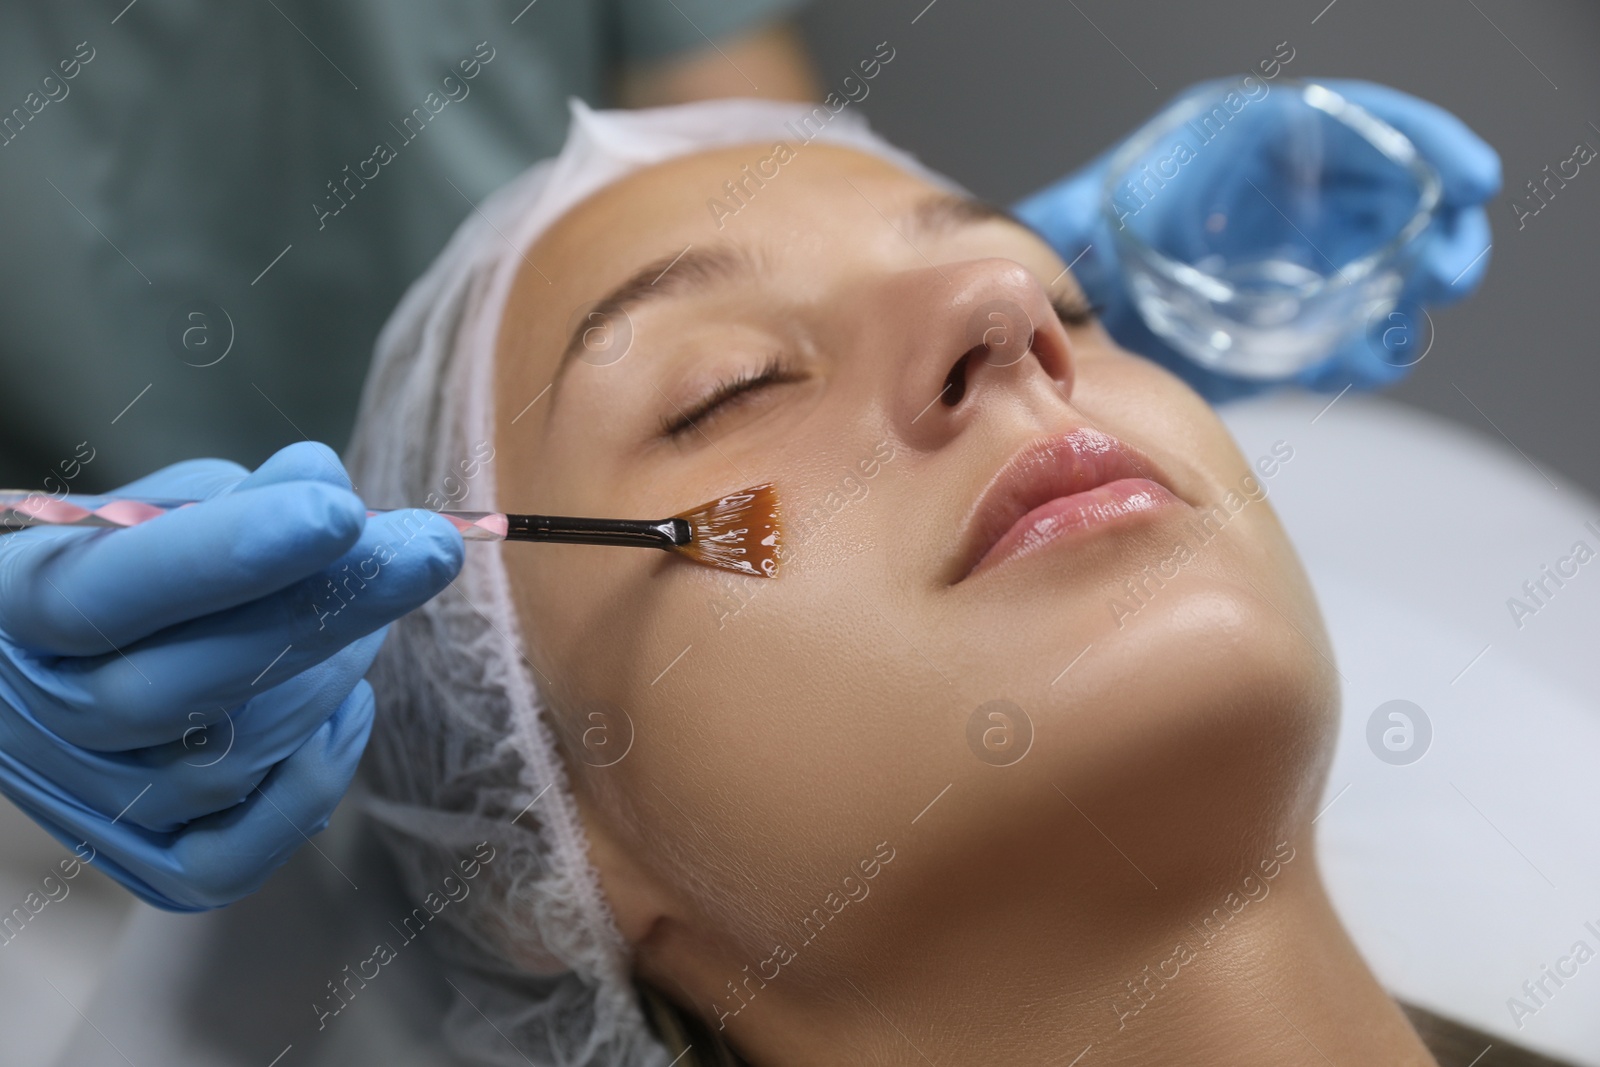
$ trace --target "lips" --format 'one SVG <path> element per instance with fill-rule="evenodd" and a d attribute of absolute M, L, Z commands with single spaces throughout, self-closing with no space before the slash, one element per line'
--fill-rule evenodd
<path fill-rule="evenodd" d="M 982 491 L 968 521 L 957 573 L 964 579 L 1013 558 L 1029 555 L 1059 540 L 1138 521 L 1181 502 L 1159 479 L 1158 468 L 1138 450 L 1103 432 L 1085 427 L 1031 444 L 1012 458 Z"/>

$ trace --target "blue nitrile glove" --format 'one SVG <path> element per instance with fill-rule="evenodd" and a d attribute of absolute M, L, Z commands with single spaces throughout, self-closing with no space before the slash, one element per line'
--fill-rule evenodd
<path fill-rule="evenodd" d="M 0 790 L 53 835 L 153 905 L 183 911 L 220 907 L 250 893 L 326 822 L 352 778 L 371 726 L 375 699 L 363 676 L 383 639 L 386 624 L 440 592 L 460 569 L 463 541 L 447 521 L 424 510 L 368 517 L 335 454 L 324 446 L 304 443 L 281 450 L 253 473 L 221 459 L 180 463 L 117 490 L 121 495 L 205 501 L 126 529 L 36 528 L 0 535 Z"/>
<path fill-rule="evenodd" d="M 1419 355 L 1406 348 L 1420 331 L 1419 305 L 1446 305 L 1471 293 L 1482 280 L 1489 261 L 1490 228 L 1484 204 L 1500 190 L 1500 161 L 1495 151 L 1454 116 L 1432 104 L 1389 87 L 1357 80 L 1318 80 L 1405 134 L 1441 175 L 1443 189 L 1436 218 L 1420 238 L 1420 252 L 1401 297 L 1398 317 L 1380 321 L 1368 335 L 1354 338 L 1326 360 L 1297 374 L 1292 381 L 1316 389 L 1373 388 L 1398 380 Z M 1112 232 L 1100 214 L 1102 187 L 1114 147 L 1074 174 L 1024 200 L 1013 209 L 1018 217 L 1042 235 L 1068 263 L 1077 258 L 1074 273 L 1090 300 L 1102 307 L 1101 320 L 1119 344 L 1168 366 L 1214 403 L 1257 392 L 1276 384 L 1212 372 L 1172 349 L 1145 324 L 1127 291 Z M 1372 218 L 1381 218 L 1392 194 L 1412 197 L 1413 190 L 1387 189 L 1353 163 L 1326 195 L 1373 198 Z M 1273 172 L 1258 170 L 1250 175 L 1270 199 L 1278 195 Z M 1163 196 L 1184 195 L 1181 181 L 1163 192 Z"/>

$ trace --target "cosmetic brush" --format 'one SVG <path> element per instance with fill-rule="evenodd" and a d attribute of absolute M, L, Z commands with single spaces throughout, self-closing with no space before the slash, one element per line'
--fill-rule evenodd
<path fill-rule="evenodd" d="M 781 543 L 777 498 L 772 484 L 762 484 L 733 493 L 659 521 L 457 511 L 435 511 L 455 526 L 467 541 L 524 541 L 653 548 L 673 552 L 702 565 L 750 575 L 774 577 Z M 19 490 L 0 490 L 0 532 L 38 526 L 118 528 L 137 525 L 198 501 L 77 495 L 59 496 Z M 368 510 L 369 517 L 394 509 Z"/>

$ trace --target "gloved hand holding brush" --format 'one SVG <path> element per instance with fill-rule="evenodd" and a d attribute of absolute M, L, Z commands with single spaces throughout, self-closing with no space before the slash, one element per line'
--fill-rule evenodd
<path fill-rule="evenodd" d="M 174 465 L 120 489 L 118 495 L 202 500 L 123 531 L 41 526 L 0 536 L 0 790 L 52 834 L 151 904 L 174 910 L 212 909 L 246 896 L 326 822 L 352 778 L 373 719 L 373 690 L 362 679 L 391 621 L 445 589 L 462 565 L 462 538 L 448 521 L 427 510 L 370 516 L 331 449 L 304 442 L 283 449 L 252 473 L 224 460 L 197 460 Z"/>

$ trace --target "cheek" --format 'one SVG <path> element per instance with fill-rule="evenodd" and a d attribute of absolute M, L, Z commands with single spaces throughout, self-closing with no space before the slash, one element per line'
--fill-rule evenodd
<path fill-rule="evenodd" d="M 779 447 L 765 422 L 745 427 L 697 450 L 649 455 L 642 460 L 602 462 L 574 433 L 540 432 L 522 447 L 505 440 L 504 456 L 538 452 L 537 463 L 501 465 L 501 498 L 553 502 L 546 509 L 579 514 L 661 516 L 748 484 L 771 481 L 778 489 L 783 558 L 778 579 L 757 578 L 695 565 L 681 557 L 651 551 L 559 545 L 511 545 L 503 549 L 531 640 L 530 658 L 547 679 L 560 678 L 576 697 L 602 696 L 620 703 L 676 672 L 685 649 L 696 648 L 686 666 L 740 647 L 728 634 L 752 632 L 751 620 L 770 613 L 769 604 L 782 601 L 797 626 L 812 615 L 825 617 L 835 596 L 821 586 L 838 580 L 843 562 L 873 551 L 880 541 L 869 518 L 882 508 L 880 488 L 897 473 L 895 446 L 863 425 L 860 412 L 827 409 L 783 425 Z M 770 647 L 739 652 L 754 662 L 773 658 Z"/>
<path fill-rule="evenodd" d="M 634 857 L 683 894 L 683 905 L 755 949 L 785 917 L 804 911 L 821 872 L 848 873 L 889 831 L 862 812 L 890 813 L 900 822 L 906 768 L 927 764 L 941 740 L 942 681 L 905 647 L 883 615 L 885 571 L 872 526 L 881 486 L 896 470 L 893 457 L 868 479 L 857 462 L 875 454 L 876 440 L 823 455 L 814 450 L 788 479 L 789 499 L 816 524 L 775 581 L 684 570 L 615 598 L 591 587 L 589 601 L 617 604 L 621 619 L 602 619 L 583 602 L 538 658 L 542 669 L 563 679 L 560 713 L 574 785 Z M 633 744 L 623 760 L 601 767 L 592 748 L 573 743 L 594 723 L 589 709 L 601 701 L 625 710 Z M 866 488 L 854 492 L 834 490 L 850 481 Z M 548 600 L 537 611 L 556 622 Z"/>
<path fill-rule="evenodd" d="M 835 587 L 797 579 L 788 590 L 773 581 L 719 629 L 713 624 L 673 626 L 671 639 L 647 651 L 637 670 L 624 663 L 589 678 L 592 686 L 631 674 L 629 685 L 613 690 L 630 713 L 634 745 L 624 760 L 604 768 L 569 758 L 574 783 L 628 851 L 705 928 L 725 933 L 747 953 L 770 950 L 769 935 L 813 904 L 814 889 L 832 871 L 840 878 L 888 832 L 886 821 L 862 813 L 901 813 L 905 768 L 921 763 L 939 732 L 907 710 L 932 707 L 933 683 L 883 645 L 888 635 Z"/>

